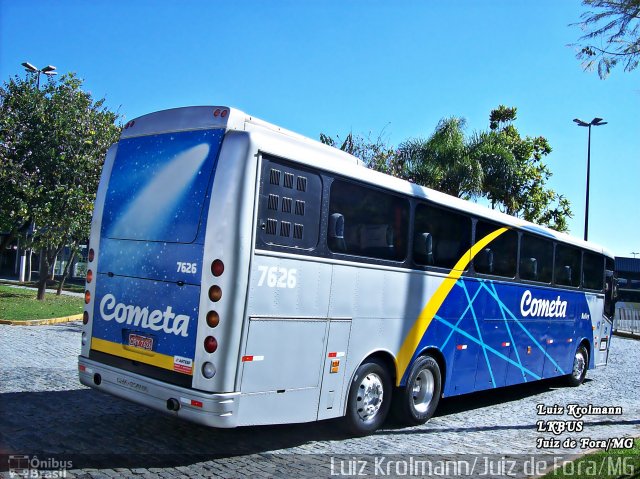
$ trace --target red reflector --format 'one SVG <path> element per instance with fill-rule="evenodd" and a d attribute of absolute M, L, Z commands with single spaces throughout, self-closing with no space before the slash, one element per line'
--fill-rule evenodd
<path fill-rule="evenodd" d="M 247 356 L 243 356 L 242 358 L 242 362 L 248 362 L 253 361 L 253 356 L 249 355 Z"/>
<path fill-rule="evenodd" d="M 206 352 L 211 353 L 215 352 L 217 350 L 218 344 L 216 339 L 212 336 L 207 336 L 204 342 L 204 347 L 206 351 Z"/>
<path fill-rule="evenodd" d="M 94 259 L 95 251 L 91 248 L 88 253 L 88 258 L 89 262 L 92 262 Z"/>
<path fill-rule="evenodd" d="M 330 352 L 329 354 L 328 352 L 328 357 L 331 358 L 336 358 L 337 356 L 337 352 Z"/>
<path fill-rule="evenodd" d="M 190 402 L 191 405 L 197 407 L 203 407 L 203 403 L 201 401 L 193 400 L 193 398 Z"/>
<path fill-rule="evenodd" d="M 85 372 L 86 368 L 84 365 L 79 365 L 79 371 L 84 372 Z"/>
<path fill-rule="evenodd" d="M 224 271 L 224 263 L 219 259 L 217 259 L 212 262 L 211 268 L 212 274 L 216 277 L 217 277 L 221 276 Z"/>
<path fill-rule="evenodd" d="M 91 294 L 87 289 L 85 292 L 85 304 L 89 304 L 91 300 Z"/>

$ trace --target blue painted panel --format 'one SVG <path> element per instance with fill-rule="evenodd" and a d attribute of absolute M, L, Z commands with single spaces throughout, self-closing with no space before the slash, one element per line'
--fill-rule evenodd
<path fill-rule="evenodd" d="M 178 356 L 193 359 L 194 357 L 200 290 L 199 286 L 183 285 L 156 281 L 103 275 L 97 277 L 93 328 L 92 333 L 93 337 L 120 344 L 127 344 L 129 332 L 137 332 L 154 339 L 154 351 L 169 356 Z"/>

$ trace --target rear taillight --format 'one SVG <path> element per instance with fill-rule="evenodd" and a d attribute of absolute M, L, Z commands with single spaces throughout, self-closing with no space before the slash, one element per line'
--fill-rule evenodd
<path fill-rule="evenodd" d="M 224 264 L 221 260 L 217 259 L 212 262 L 211 269 L 213 276 L 217 277 L 221 276 L 224 271 Z"/>
<path fill-rule="evenodd" d="M 209 327 L 214 328 L 218 326 L 220 319 L 219 314 L 215 311 L 210 311 L 207 313 L 206 320 L 207 324 Z"/>
<path fill-rule="evenodd" d="M 91 300 L 91 295 L 90 291 L 86 290 L 85 293 L 85 304 L 89 304 Z"/>
<path fill-rule="evenodd" d="M 209 297 L 211 301 L 216 302 L 220 300 L 222 296 L 222 291 L 220 287 L 216 285 L 213 285 L 209 290 Z"/>
<path fill-rule="evenodd" d="M 213 336 L 209 336 L 205 338 L 204 345 L 205 351 L 208 353 L 212 353 L 216 351 L 218 346 L 218 342 Z"/>
<path fill-rule="evenodd" d="M 93 249 L 91 248 L 90 247 L 88 254 L 88 261 L 91 262 L 94 260 L 95 253 Z"/>
<path fill-rule="evenodd" d="M 89 315 L 87 311 L 84 311 L 83 314 L 83 324 L 88 324 L 89 319 Z"/>
<path fill-rule="evenodd" d="M 91 283 L 91 282 L 93 278 L 93 274 L 92 270 L 89 269 L 87 272 L 86 281 L 87 283 Z"/>
<path fill-rule="evenodd" d="M 216 374 L 216 370 L 215 366 L 211 363 L 209 362 L 205 362 L 202 366 L 202 373 L 205 378 L 210 379 Z"/>

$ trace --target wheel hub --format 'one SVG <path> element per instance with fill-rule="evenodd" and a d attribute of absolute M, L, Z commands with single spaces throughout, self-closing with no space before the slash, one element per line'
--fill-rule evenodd
<path fill-rule="evenodd" d="M 364 421 L 368 421 L 375 417 L 381 407 L 384 393 L 381 378 L 376 374 L 370 373 L 361 380 L 356 399 L 357 403 L 357 412 L 359 417 Z"/>
<path fill-rule="evenodd" d="M 414 409 L 420 413 L 425 413 L 427 410 L 433 398 L 434 394 L 435 384 L 434 377 L 431 371 L 427 369 L 422 369 L 415 378 L 412 389 L 412 396 Z"/>

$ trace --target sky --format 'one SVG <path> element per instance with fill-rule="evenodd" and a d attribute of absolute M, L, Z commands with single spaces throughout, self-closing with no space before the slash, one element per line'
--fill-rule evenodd
<path fill-rule="evenodd" d="M 315 1 L 311 0 L 233 1 L 60 1 L 0 0 L 0 80 L 26 75 L 20 63 L 27 61 L 40 68 L 52 64 L 60 73 L 75 72 L 84 80 L 84 89 L 122 115 L 123 122 L 157 110 L 190 105 L 223 105 L 239 108 L 246 113 L 315 139 L 322 133 L 344 137 L 349 132 L 383 138 L 395 146 L 408 138 L 429 137 L 441 118 L 455 116 L 466 118 L 468 135 L 487 128 L 490 111 L 500 105 L 518 107 L 516 126 L 523 135 L 546 137 L 554 151 L 545 159 L 553 174 L 548 185 L 570 200 L 574 216 L 569 222 L 570 234 L 583 238 L 587 148 L 587 129 L 576 126 L 572 119 L 602 118 L 609 123 L 592 129 L 589 238 L 621 257 L 640 251 L 639 189 L 640 185 L 640 69 L 629 73 L 617 67 L 606 81 L 582 68 L 571 45 L 582 33 L 575 24 L 585 10 L 579 0 L 525 0 Z"/>

